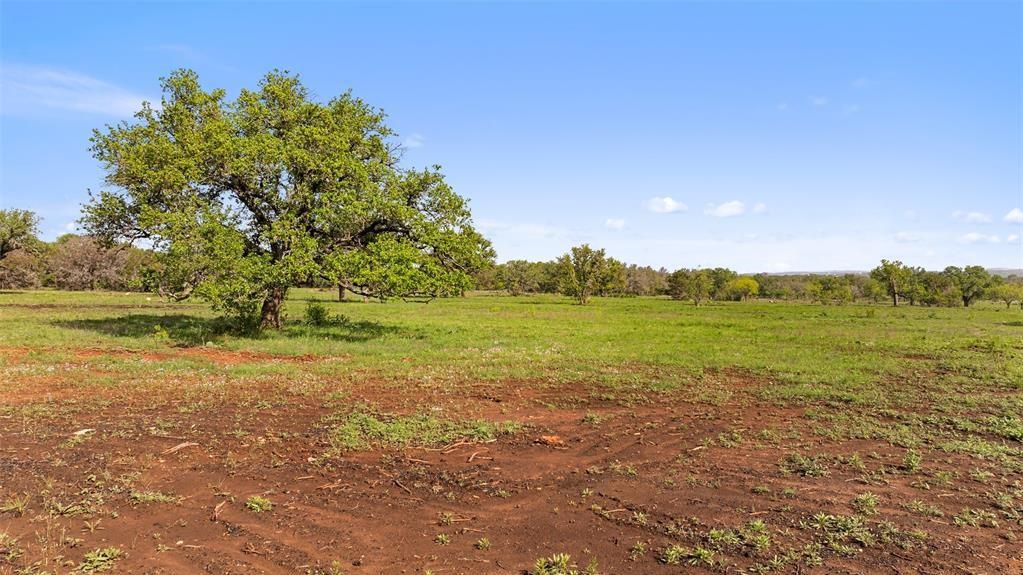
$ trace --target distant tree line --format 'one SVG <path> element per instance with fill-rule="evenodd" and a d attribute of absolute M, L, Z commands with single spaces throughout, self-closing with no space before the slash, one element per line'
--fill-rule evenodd
<path fill-rule="evenodd" d="M 869 273 L 821 274 L 756 274 L 742 275 L 728 268 L 680 269 L 674 271 L 624 263 L 606 255 L 604 250 L 583 244 L 552 261 L 513 260 L 482 269 L 476 276 L 477 288 L 483 290 L 502 290 L 514 295 L 537 293 L 565 294 L 585 304 L 590 297 L 669 296 L 673 299 L 691 301 L 697 305 L 709 300 L 734 301 L 753 299 L 806 301 L 830 305 L 838 305 L 855 302 L 890 302 L 926 306 L 968 306 L 978 299 L 988 299 L 1011 305 L 1018 302 L 1023 308 L 1023 278 L 1012 276 L 1005 278 L 991 274 L 981 266 L 949 267 L 942 271 L 929 271 L 886 260 Z"/>
<path fill-rule="evenodd" d="M 483 267 L 473 276 L 476 289 L 505 291 L 512 295 L 548 293 L 568 295 L 584 305 L 593 297 L 665 296 L 699 305 L 707 301 L 784 300 L 812 302 L 829 305 L 863 302 L 921 306 L 968 307 L 981 298 L 1023 308 L 1023 278 L 994 276 L 981 266 L 948 267 L 941 271 L 931 271 L 886 259 L 868 273 L 822 274 L 740 274 L 727 268 L 684 268 L 672 271 L 625 263 L 607 255 L 605 251 L 584 244 L 551 261 L 515 260 Z M 0 210 L 0 289 L 21 289 L 47 287 L 69 290 L 127 290 L 160 292 L 169 271 L 156 252 L 83 235 L 66 234 L 49 243 L 38 239 L 38 218 L 32 212 L 21 210 Z M 294 285 L 331 286 L 331 282 L 313 274 L 296 280 Z M 405 291 L 415 293 L 415 286 Z"/>
<path fill-rule="evenodd" d="M 31 212 L 20 210 L 0 210 L 0 289 L 23 289 L 50 287 L 66 290 L 96 290 L 153 291 L 158 270 L 154 255 L 151 251 L 124 245 L 105 245 L 95 238 L 72 234 L 62 235 L 52 242 L 39 240 L 37 233 L 38 218 Z"/>

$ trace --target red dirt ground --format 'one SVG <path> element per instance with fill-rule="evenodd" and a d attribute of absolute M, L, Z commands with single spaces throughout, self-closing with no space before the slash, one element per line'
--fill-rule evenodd
<path fill-rule="evenodd" d="M 922 529 L 928 537 L 909 546 L 878 542 L 843 557 L 824 549 L 822 567 L 796 560 L 777 569 L 789 573 L 1023 573 L 1023 543 L 1004 538 L 1005 530 L 955 525 L 951 518 L 965 506 L 981 507 L 983 488 L 964 484 L 920 490 L 907 475 L 888 475 L 887 485 L 863 485 L 855 468 L 833 464 L 827 478 L 783 474 L 778 463 L 788 453 L 863 454 L 867 467 L 896 466 L 905 452 L 878 441 L 830 442 L 810 433 L 802 409 L 756 403 L 746 392 L 758 382 L 740 374 L 721 374 L 733 397 L 722 406 L 682 402 L 674 394 L 656 395 L 634 407 L 599 402 L 585 385 L 546 389 L 524 382 L 464 387 L 463 393 L 426 397 L 418 390 L 370 384 L 348 399 L 407 413 L 419 405 L 439 405 L 443 412 L 525 424 L 525 430 L 490 443 L 463 442 L 428 448 L 381 448 L 324 459 L 329 442 L 320 421 L 332 412 L 321 397 L 294 396 L 270 409 L 241 406 L 229 400 L 195 411 L 172 395 L 137 392 L 82 398 L 46 390 L 46 381 L 33 381 L 23 395 L 0 398 L 0 406 L 21 406 L 0 412 L 0 498 L 28 493 L 27 510 L 0 513 L 0 531 L 18 539 L 21 556 L 6 556 L 0 544 L 0 574 L 17 573 L 36 562 L 40 571 L 70 572 L 88 550 L 114 546 L 124 551 L 111 572 L 148 574 L 195 573 L 233 574 L 326 573 L 334 560 L 342 573 L 520 574 L 532 570 L 535 558 L 568 552 L 582 571 L 593 557 L 604 574 L 705 572 L 742 573 L 790 549 L 800 549 L 818 535 L 804 524 L 814 514 L 854 515 L 850 499 L 867 490 L 879 495 L 878 514 L 866 517 L 869 526 L 884 518 L 903 531 Z M 754 519 L 765 522 L 773 541 L 766 553 L 742 545 L 721 547 L 715 566 L 667 565 L 657 559 L 666 545 L 705 546 L 711 528 L 737 528 Z M 973 463 L 957 454 L 928 460 L 927 472 L 970 469 Z M 179 503 L 134 503 L 129 491 L 158 491 L 183 497 Z M 944 511 L 941 517 L 924 517 L 903 507 L 911 500 L 922 500 Z M 251 495 L 263 495 L 275 504 L 271 511 L 255 514 L 243 505 Z M 222 362 L 270 359 L 219 351 L 209 358 Z M 713 439 L 737 429 L 745 439 L 730 448 Z M 55 410 L 40 420 L 24 409 L 31 404 Z M 542 404 L 567 397 L 580 399 L 573 406 L 550 408 Z M 81 514 L 65 506 L 77 501 L 95 505 Z M 473 547 L 483 536 L 491 542 L 488 550 Z M 646 544 L 646 553 L 629 553 L 637 542 Z M 237 395 L 251 397 L 261 390 L 248 387 Z M 75 356 L 82 361 L 95 352 L 86 349 Z M 69 443 L 82 428 L 94 430 Z M 756 486 L 768 486 L 769 493 L 753 493 Z"/>

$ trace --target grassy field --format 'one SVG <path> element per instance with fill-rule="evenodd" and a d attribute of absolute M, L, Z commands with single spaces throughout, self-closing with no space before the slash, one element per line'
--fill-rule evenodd
<path fill-rule="evenodd" d="M 729 572 L 874 572 L 907 571 L 996 573 L 1020 568 L 1023 526 L 1023 311 L 985 303 L 966 309 L 744 302 L 694 305 L 657 298 L 599 299 L 584 307 L 560 297 L 481 295 L 419 303 L 334 302 L 332 291 L 294 290 L 284 331 L 259 335 L 235 335 L 202 304 L 173 304 L 139 293 L 0 292 L 0 573 L 84 573 L 112 566 L 125 572 L 326 573 L 423 573 L 558 573 L 562 562 L 600 573 L 674 573 L 687 568 Z M 328 306 L 333 320 L 323 327 L 302 322 L 305 306 L 316 299 Z"/>

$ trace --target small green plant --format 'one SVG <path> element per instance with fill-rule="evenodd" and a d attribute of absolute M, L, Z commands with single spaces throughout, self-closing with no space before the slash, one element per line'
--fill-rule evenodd
<path fill-rule="evenodd" d="M 132 491 L 130 495 L 131 501 L 136 504 L 157 503 L 177 503 L 180 501 L 180 497 L 173 495 L 167 494 L 157 491 Z"/>
<path fill-rule="evenodd" d="M 828 466 L 823 455 L 807 456 L 797 453 L 789 453 L 782 461 L 780 465 L 782 471 L 791 474 L 796 474 L 806 477 L 820 477 L 828 475 Z"/>
<path fill-rule="evenodd" d="M 443 533 L 435 535 L 434 542 L 439 545 L 446 545 L 450 543 L 451 539 L 450 535 Z"/>
<path fill-rule="evenodd" d="M 31 499 L 30 495 L 26 494 L 24 495 L 12 495 L 5 500 L 0 505 L 0 513 L 11 513 L 21 517 L 25 512 Z"/>
<path fill-rule="evenodd" d="M 304 310 L 305 322 L 310 325 L 318 327 L 325 326 L 332 322 L 329 310 L 326 305 L 319 301 L 312 300 L 308 302 Z"/>
<path fill-rule="evenodd" d="M 689 556 L 690 552 L 688 548 L 675 544 L 671 544 L 662 551 L 659 559 L 664 563 L 668 565 L 681 565 Z"/>
<path fill-rule="evenodd" d="M 111 570 L 115 562 L 122 557 L 123 553 L 119 548 L 112 547 L 93 550 L 86 553 L 83 558 L 77 569 L 82 573 L 93 573 Z"/>
<path fill-rule="evenodd" d="M 253 512 L 258 513 L 266 512 L 272 510 L 273 506 L 271 500 L 265 497 L 257 495 L 255 495 L 248 498 L 245 504 L 246 508 Z"/>
<path fill-rule="evenodd" d="M 696 566 L 696 565 L 713 566 L 715 563 L 716 551 L 699 546 L 694 549 L 690 549 L 673 543 L 663 550 L 659 559 L 664 563 L 668 565 L 679 565 L 686 564 Z"/>
<path fill-rule="evenodd" d="M 877 496 L 869 492 L 865 492 L 854 497 L 851 504 L 855 511 L 863 515 L 875 515 L 878 502 Z"/>
<path fill-rule="evenodd" d="M 632 561 L 636 561 L 647 553 L 647 544 L 641 541 L 637 541 L 630 549 L 629 554 L 629 559 Z"/>
<path fill-rule="evenodd" d="M 930 517 L 940 517 L 945 514 L 940 509 L 933 505 L 928 504 L 921 500 L 915 500 L 904 505 L 909 510 Z"/>
<path fill-rule="evenodd" d="M 579 575 L 579 572 L 571 561 L 571 555 L 563 553 L 559 553 L 544 558 L 540 558 L 535 561 L 533 570 L 530 575 Z"/>
<path fill-rule="evenodd" d="M 910 449 L 905 454 L 902 465 L 902 469 L 908 473 L 915 473 L 921 469 L 922 457 L 919 453 L 914 450 Z"/>
<path fill-rule="evenodd" d="M 474 545 L 474 547 L 479 550 L 484 551 L 489 550 L 491 546 L 491 543 L 488 538 L 482 536 Z"/>
<path fill-rule="evenodd" d="M 995 514 L 985 510 L 969 508 L 964 508 L 961 513 L 954 516 L 953 520 L 956 526 L 989 527 L 996 528 L 999 524 Z"/>

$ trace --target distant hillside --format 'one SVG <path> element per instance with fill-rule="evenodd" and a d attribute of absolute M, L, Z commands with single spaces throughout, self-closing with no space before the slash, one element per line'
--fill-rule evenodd
<path fill-rule="evenodd" d="M 831 270 L 827 271 L 803 271 L 781 272 L 764 272 L 764 275 L 773 276 L 792 276 L 809 275 L 832 276 L 839 276 L 848 274 L 857 275 L 866 275 L 870 273 L 869 271 L 857 270 Z M 992 274 L 1004 277 L 1015 276 L 1023 276 L 1023 268 L 988 268 L 988 272 Z M 936 272 L 942 270 L 932 270 Z"/>
<path fill-rule="evenodd" d="M 1006 277 L 1015 275 L 1016 276 L 1023 276 L 1023 269 L 1019 268 L 989 268 L 988 270 L 990 274 Z"/>

